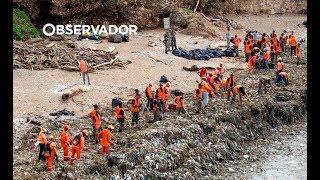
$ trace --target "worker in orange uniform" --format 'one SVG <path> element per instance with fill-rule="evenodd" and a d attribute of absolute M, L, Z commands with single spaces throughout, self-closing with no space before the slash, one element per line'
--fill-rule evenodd
<path fill-rule="evenodd" d="M 205 77 L 207 77 L 207 72 L 206 67 L 202 67 L 197 73 L 200 77 L 200 78 Z"/>
<path fill-rule="evenodd" d="M 93 105 L 94 108 L 90 114 L 91 119 L 92 119 L 93 135 L 96 145 L 98 142 L 98 135 L 101 130 L 101 117 L 98 111 L 98 105 L 94 104 L 96 105 Z"/>
<path fill-rule="evenodd" d="M 177 105 L 177 113 L 179 116 L 182 112 L 182 114 L 186 114 L 185 106 L 184 93 L 182 92 L 181 94 L 176 97 L 175 101 Z"/>
<path fill-rule="evenodd" d="M 69 125 L 64 125 L 64 129 L 62 133 L 61 134 L 60 139 L 61 147 L 63 148 L 64 152 L 64 161 L 69 161 L 70 159 L 69 155 L 69 151 L 70 139 L 68 131 L 70 129 Z"/>
<path fill-rule="evenodd" d="M 78 162 L 79 161 L 81 157 L 81 154 L 82 150 L 85 151 L 88 149 L 85 145 L 85 137 L 88 137 L 89 134 L 87 130 L 82 130 L 81 132 L 76 135 L 72 138 L 72 152 L 70 162 L 69 164 L 72 165 L 77 158 Z M 75 157 L 76 154 L 76 158 Z"/>
<path fill-rule="evenodd" d="M 220 89 L 220 85 L 221 81 L 219 76 L 217 75 L 213 75 L 209 78 L 211 78 L 211 83 L 212 81 L 211 85 L 213 89 L 214 93 L 214 94 L 218 94 L 217 93 Z"/>
<path fill-rule="evenodd" d="M 296 48 L 296 52 L 297 62 L 297 66 L 301 65 L 300 64 L 301 54 L 301 47 L 300 49 L 301 44 L 299 42 L 298 45 Z"/>
<path fill-rule="evenodd" d="M 37 140 L 39 144 L 40 150 L 38 160 L 41 161 L 45 161 L 46 159 L 44 155 L 43 154 L 44 149 L 47 143 L 47 139 L 46 136 L 47 130 L 45 128 L 41 128 L 41 130 L 37 139 Z"/>
<path fill-rule="evenodd" d="M 271 39 L 270 42 L 270 59 L 273 64 L 275 56 L 276 50 L 275 52 L 275 47 L 273 39 Z"/>
<path fill-rule="evenodd" d="M 53 171 L 53 165 L 55 157 L 57 159 L 58 159 L 56 147 L 56 143 L 54 142 L 54 138 L 51 134 L 48 139 L 48 143 L 46 145 L 48 148 L 49 152 L 49 156 L 46 156 L 46 159 L 49 172 L 52 173 Z"/>
<path fill-rule="evenodd" d="M 232 105 L 233 103 L 234 102 L 237 95 L 239 95 L 240 104 L 242 104 L 242 96 L 244 96 L 248 97 L 247 93 L 246 92 L 244 87 L 240 85 L 236 85 L 233 89 L 233 96 L 231 102 Z"/>
<path fill-rule="evenodd" d="M 269 70 L 269 66 L 270 56 L 270 52 L 265 48 L 262 50 L 264 51 L 263 56 L 263 61 L 262 62 L 266 71 Z"/>
<path fill-rule="evenodd" d="M 238 37 L 236 34 L 233 42 L 234 43 L 234 47 L 235 51 L 237 57 L 238 55 L 238 50 L 239 44 L 241 41 Z"/>
<path fill-rule="evenodd" d="M 254 69 L 257 59 L 258 59 L 257 54 L 255 54 L 249 59 L 248 64 L 248 74 Z"/>
<path fill-rule="evenodd" d="M 268 43 L 268 41 L 266 37 L 266 35 L 267 34 L 263 33 L 261 39 L 261 43 L 260 41 L 261 46 L 260 49 L 264 49 L 265 48 L 267 43 Z"/>
<path fill-rule="evenodd" d="M 245 59 L 246 61 L 244 62 L 248 62 L 249 58 L 250 60 L 251 54 L 251 49 L 250 44 L 251 46 L 250 41 L 247 37 L 244 43 L 245 55 Z"/>
<path fill-rule="evenodd" d="M 278 74 L 283 71 L 284 67 L 284 64 L 281 57 L 279 57 L 278 60 L 277 66 L 277 70 L 276 74 Z"/>
<path fill-rule="evenodd" d="M 163 104 L 164 110 L 163 108 L 164 112 L 167 111 L 167 103 L 171 95 L 171 89 L 170 91 L 171 83 L 169 82 L 167 82 L 165 87 L 164 88 L 164 95 L 165 93 L 164 98 Z"/>
<path fill-rule="evenodd" d="M 207 82 L 206 83 L 206 78 L 204 77 L 202 77 L 202 79 L 200 83 L 199 82 L 200 89 L 202 96 L 202 105 L 203 103 L 204 107 L 208 107 L 209 96 L 208 91 L 210 91 L 211 90 Z"/>
<path fill-rule="evenodd" d="M 140 100 L 141 98 L 139 92 L 139 90 L 137 89 L 135 89 L 135 95 L 133 100 L 132 98 L 131 108 L 132 116 L 132 120 L 131 124 L 134 128 L 138 123 L 139 117 L 139 109 L 141 106 Z"/>
<path fill-rule="evenodd" d="M 281 43 L 278 39 L 275 46 L 275 57 L 273 58 L 278 59 L 279 55 L 282 59 L 282 50 Z"/>
<path fill-rule="evenodd" d="M 107 128 L 102 130 L 99 134 L 98 136 L 100 141 L 100 143 L 102 147 L 100 151 L 100 153 L 108 155 L 110 154 L 111 145 L 113 145 L 112 140 L 111 142 L 112 136 L 112 134 L 111 134 L 114 129 L 115 128 L 111 125 L 107 125 L 109 126 Z"/>
<path fill-rule="evenodd" d="M 285 86 L 288 86 L 289 82 L 290 84 L 289 79 L 289 73 L 283 71 L 279 73 L 276 77 L 275 82 L 278 87 L 280 85 L 282 81 L 284 82 Z"/>
<path fill-rule="evenodd" d="M 83 59 L 81 59 L 79 64 L 80 72 L 80 77 L 82 74 L 83 79 L 83 83 L 85 86 L 85 76 L 87 76 L 88 84 L 88 85 L 92 85 L 90 83 L 89 73 L 88 75 L 88 69 L 89 65 L 88 62 Z"/>
<path fill-rule="evenodd" d="M 152 89 L 153 84 L 150 82 L 149 82 L 145 90 L 145 94 L 147 98 L 147 103 L 145 109 L 144 107 L 144 111 L 147 111 L 149 109 L 150 112 L 152 110 L 151 107 L 150 107 L 153 100 L 153 95 L 154 97 Z"/>
<path fill-rule="evenodd" d="M 159 87 L 156 91 L 157 98 L 160 102 L 161 104 L 161 108 L 163 112 L 164 110 L 164 102 L 166 94 L 165 93 L 165 88 L 164 88 L 162 83 L 160 83 Z"/>
<path fill-rule="evenodd" d="M 196 108 L 196 113 L 199 113 L 201 111 L 202 103 L 202 94 L 200 88 L 202 87 L 198 86 L 198 88 L 196 90 L 196 95 L 195 95 L 197 103 L 196 104 L 197 110 Z"/>
<path fill-rule="evenodd" d="M 231 93 L 233 89 L 236 85 L 236 83 L 234 79 L 234 75 L 235 74 L 231 73 L 229 78 L 227 78 L 227 83 L 226 81 L 227 85 L 226 87 L 227 91 L 227 100 L 230 101 L 230 99 Z"/>
<path fill-rule="evenodd" d="M 124 111 L 123 106 L 121 101 L 116 108 L 116 117 L 118 124 L 119 122 L 119 127 L 118 132 L 122 132 L 124 125 L 126 117 Z"/>
<path fill-rule="evenodd" d="M 290 35 L 292 36 L 289 38 L 289 42 L 291 49 L 291 53 L 290 51 L 291 56 L 296 56 L 296 51 L 297 41 L 294 35 Z"/>

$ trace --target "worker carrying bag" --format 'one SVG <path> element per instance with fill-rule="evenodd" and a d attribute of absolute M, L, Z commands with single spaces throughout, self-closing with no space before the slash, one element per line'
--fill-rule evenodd
<path fill-rule="evenodd" d="M 76 146 L 80 143 L 81 137 L 81 135 L 79 134 L 75 136 L 72 142 L 73 145 Z"/>
<path fill-rule="evenodd" d="M 47 157 L 51 155 L 51 151 L 50 144 L 52 143 L 47 143 L 44 149 L 43 154 L 46 158 Z"/>

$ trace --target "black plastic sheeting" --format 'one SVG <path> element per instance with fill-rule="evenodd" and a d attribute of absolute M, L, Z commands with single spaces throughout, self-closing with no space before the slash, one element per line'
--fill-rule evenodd
<path fill-rule="evenodd" d="M 208 60 L 211 58 L 219 58 L 224 56 L 227 57 L 234 57 L 235 55 L 235 51 L 233 47 L 231 48 L 227 48 L 226 50 L 222 51 L 222 49 L 218 48 L 213 48 L 215 49 L 210 48 L 204 49 L 196 49 L 188 51 L 188 50 L 181 48 L 174 49 L 172 52 L 175 56 L 182 57 L 186 59 L 193 60 Z"/>
<path fill-rule="evenodd" d="M 48 114 L 51 116 L 63 116 L 61 115 L 70 116 L 74 116 L 74 113 L 69 111 L 65 109 L 52 113 Z"/>

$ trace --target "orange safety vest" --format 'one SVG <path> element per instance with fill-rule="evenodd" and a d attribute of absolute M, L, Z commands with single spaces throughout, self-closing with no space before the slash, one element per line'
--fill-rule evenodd
<path fill-rule="evenodd" d="M 162 100 L 166 98 L 165 97 L 164 87 L 160 88 L 160 87 L 155 91 L 157 91 L 158 97 L 158 99 Z"/>
<path fill-rule="evenodd" d="M 50 156 L 53 157 L 55 157 L 56 153 L 56 143 L 52 142 L 50 144 L 51 153 Z"/>
<path fill-rule="evenodd" d="M 275 52 L 275 47 L 272 43 L 272 45 L 270 45 L 270 52 L 273 53 Z"/>
<path fill-rule="evenodd" d="M 181 99 L 183 99 L 182 96 L 177 96 L 175 100 L 176 103 L 178 108 L 183 108 L 184 106 L 184 101 Z"/>
<path fill-rule="evenodd" d="M 275 47 L 276 47 L 275 50 L 276 48 L 276 52 L 281 52 L 282 51 L 280 43 L 277 43 Z"/>
<path fill-rule="evenodd" d="M 247 43 L 245 46 L 245 53 L 249 54 L 250 53 L 251 53 L 250 43 L 249 46 Z"/>
<path fill-rule="evenodd" d="M 238 38 L 234 38 L 234 46 L 239 46 L 239 38 L 237 37 Z"/>
<path fill-rule="evenodd" d="M 203 82 L 200 82 L 201 87 L 200 90 L 202 92 L 204 92 L 210 90 L 210 89 L 206 81 L 201 81 Z"/>
<path fill-rule="evenodd" d="M 239 94 L 239 89 L 241 86 L 242 85 L 238 85 L 234 87 L 233 90 L 233 91 L 235 94 Z"/>
<path fill-rule="evenodd" d="M 139 112 L 140 100 L 140 98 L 135 98 L 134 100 L 134 104 L 131 105 L 131 112 Z"/>
<path fill-rule="evenodd" d="M 265 45 L 267 42 L 267 41 L 266 37 L 262 37 L 261 44 L 261 45 Z"/>
<path fill-rule="evenodd" d="M 223 74 L 224 72 L 224 68 L 220 66 L 221 67 L 220 72 L 220 74 Z"/>
<path fill-rule="evenodd" d="M 169 87 L 164 87 L 165 98 L 163 99 L 168 100 L 171 94 L 170 89 Z"/>
<path fill-rule="evenodd" d="M 220 73 L 220 71 L 216 68 L 213 73 L 213 75 L 221 74 Z"/>
<path fill-rule="evenodd" d="M 101 124 L 101 120 L 100 115 L 96 112 L 98 111 L 94 110 L 90 113 L 90 117 L 92 118 L 94 127 L 96 128 L 94 129 L 100 129 Z"/>
<path fill-rule="evenodd" d="M 153 94 L 152 89 L 149 85 L 146 89 L 147 89 L 147 97 L 149 98 L 153 98 Z"/>
<path fill-rule="evenodd" d="M 296 46 L 297 41 L 296 40 L 294 37 L 290 39 L 290 46 Z"/>
<path fill-rule="evenodd" d="M 270 56 L 269 51 L 266 51 L 263 56 L 263 59 L 268 61 L 270 58 Z"/>
<path fill-rule="evenodd" d="M 280 72 L 279 75 L 282 75 L 286 77 L 289 82 L 289 74 L 285 72 Z"/>
<path fill-rule="evenodd" d="M 227 83 L 226 79 L 222 79 L 221 84 L 222 87 L 226 89 L 227 87 Z"/>
<path fill-rule="evenodd" d="M 80 150 L 84 148 L 84 140 L 85 140 L 83 136 L 82 137 L 81 133 L 79 133 L 75 135 L 72 139 L 72 141 L 74 141 L 76 136 L 80 134 L 81 138 L 80 137 L 80 142 L 76 145 L 72 144 L 72 147 L 79 148 Z"/>
<path fill-rule="evenodd" d="M 111 146 L 112 142 L 111 140 L 112 136 L 111 131 L 108 129 L 103 129 L 99 134 L 98 136 L 100 140 L 100 144 L 104 147 L 109 146 Z"/>
<path fill-rule="evenodd" d="M 125 118 L 124 115 L 121 115 L 120 112 L 122 109 L 124 112 L 123 108 L 121 108 L 117 107 L 116 110 L 116 118 L 120 119 L 124 119 Z"/>
<path fill-rule="evenodd" d="M 278 62 L 277 65 L 277 69 L 278 71 L 283 70 L 284 66 L 285 65 L 281 62 Z"/>
<path fill-rule="evenodd" d="M 301 51 L 300 47 L 297 46 L 296 49 L 296 55 L 297 57 L 301 57 Z"/>
<path fill-rule="evenodd" d="M 47 142 L 46 135 L 43 133 L 42 133 L 38 136 L 37 140 L 38 140 L 40 144 L 46 144 Z"/>
<path fill-rule="evenodd" d="M 88 70 L 88 65 L 86 61 L 82 60 L 80 62 L 80 68 L 81 72 L 87 72 Z"/>
<path fill-rule="evenodd" d="M 61 146 L 63 144 L 64 146 L 65 143 L 70 144 L 70 141 L 68 131 L 63 130 L 63 132 L 61 134 L 60 138 Z"/>
<path fill-rule="evenodd" d="M 201 70 L 200 73 L 200 77 L 206 77 L 206 70 Z"/>

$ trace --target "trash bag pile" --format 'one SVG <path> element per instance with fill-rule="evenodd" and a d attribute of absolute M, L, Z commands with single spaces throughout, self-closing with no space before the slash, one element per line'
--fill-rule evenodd
<path fill-rule="evenodd" d="M 233 57 L 235 56 L 234 52 L 235 52 L 234 48 L 227 48 L 226 50 L 222 51 L 222 49 L 218 48 L 213 48 L 215 49 L 210 48 L 204 49 L 196 49 L 188 51 L 188 50 L 181 48 L 176 48 L 178 49 L 174 49 L 172 52 L 175 56 L 182 57 L 191 60 L 208 60 L 211 58 L 219 58 L 224 56 L 227 57 Z"/>

